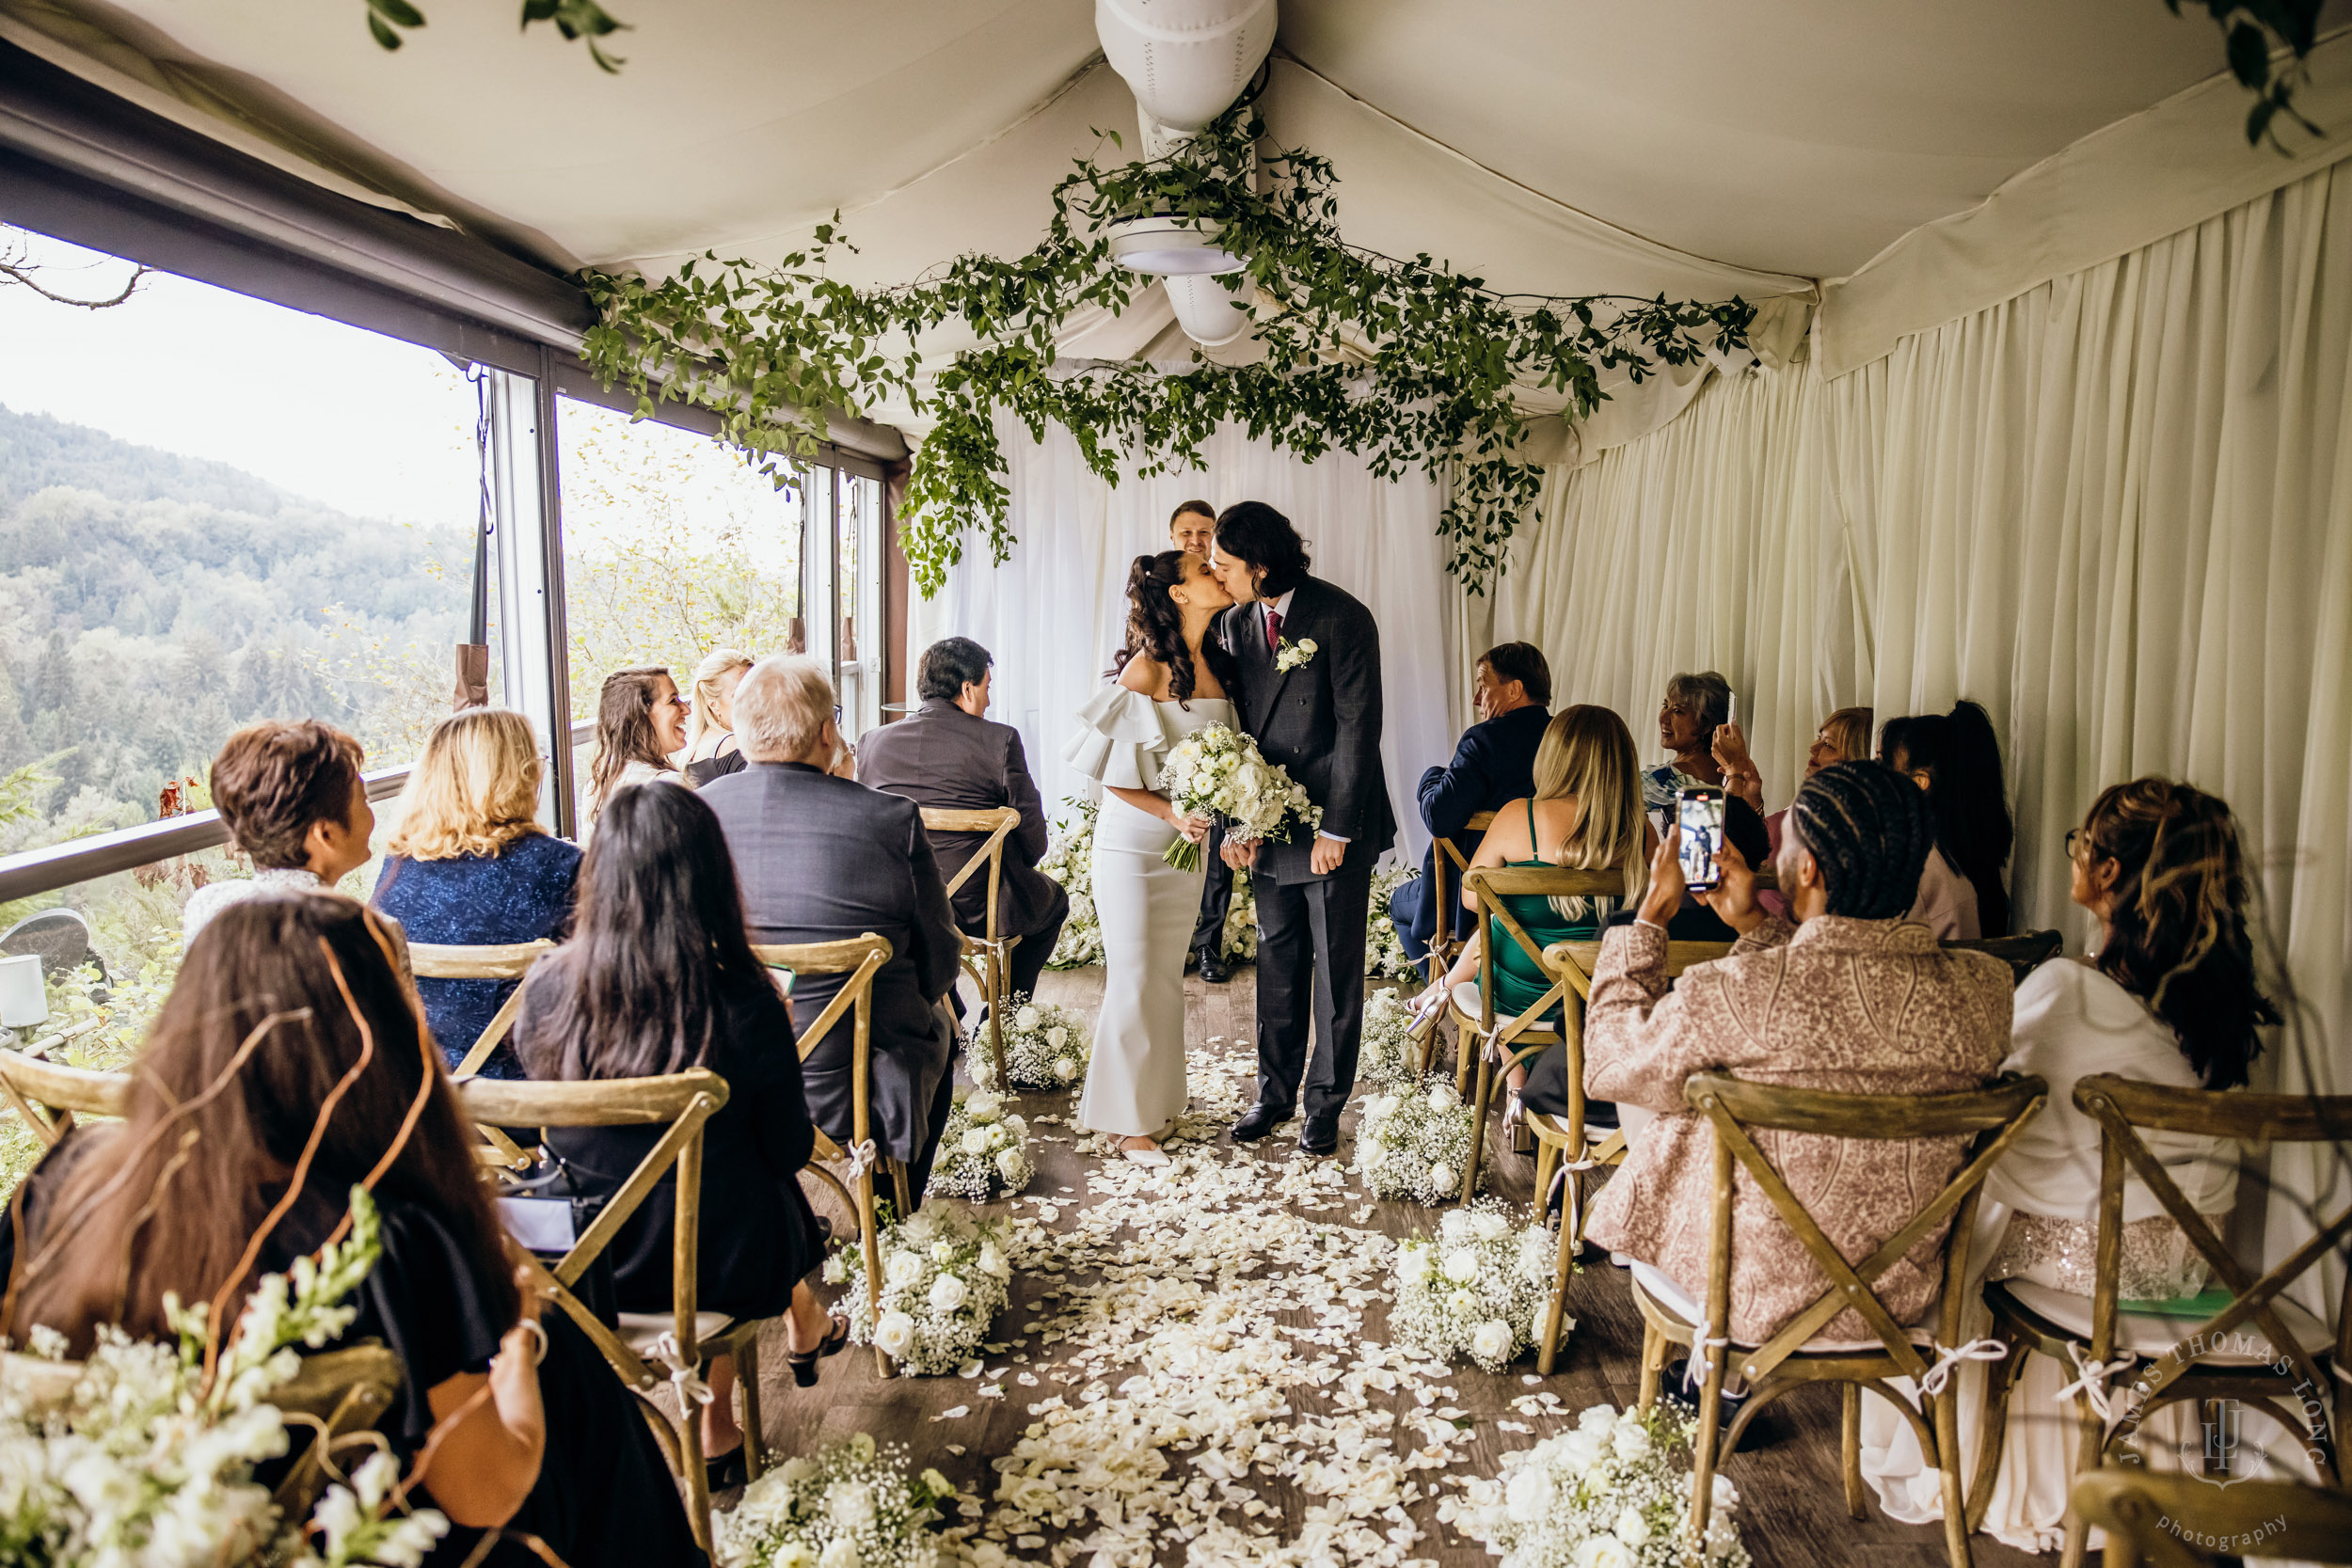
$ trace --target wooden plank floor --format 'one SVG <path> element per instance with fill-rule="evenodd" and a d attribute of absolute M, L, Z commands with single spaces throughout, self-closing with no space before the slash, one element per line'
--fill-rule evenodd
<path fill-rule="evenodd" d="M 870 1353 L 853 1352 L 824 1363 L 820 1386 L 805 1391 L 791 1386 L 778 1340 L 764 1354 L 763 1393 L 769 1441 L 781 1455 L 862 1432 L 908 1446 L 914 1466 L 931 1465 L 993 1502 L 997 1479 L 988 1461 L 1011 1449 L 1032 1419 L 1029 1405 L 1057 1393 L 1076 1402 L 1085 1378 L 1063 1382 L 1052 1352 L 1019 1337 L 1023 1325 L 1044 1315 L 1040 1292 L 1070 1283 L 1018 1276 L 999 1332 L 1012 1348 L 989 1363 L 1009 1367 L 1002 1399 L 977 1398 L 977 1382 L 951 1377 L 879 1379 Z M 1740 1528 L 1758 1568 L 1804 1568 L 1863 1561 L 1890 1568 L 1945 1562 L 1940 1528 L 1847 1516 L 1837 1476 L 1837 1393 L 1827 1388 L 1798 1392 L 1767 1412 L 1725 1470 L 1740 1491 Z M 1459 1472 L 1493 1475 L 1501 1453 L 1531 1445 L 1563 1423 L 1513 1411 L 1511 1402 L 1531 1393 L 1555 1392 L 1566 1416 L 1594 1402 L 1630 1404 L 1636 1391 L 1641 1329 L 1624 1273 L 1596 1259 L 1572 1282 L 1569 1309 L 1579 1324 L 1554 1376 L 1531 1389 L 1532 1358 L 1497 1378 L 1466 1364 L 1446 1380 L 1446 1403 L 1462 1408 L 1476 1429 L 1458 1450 L 1468 1462 Z M 1025 1196 L 1083 1204 L 1092 1158 L 1077 1153 L 1066 1126 L 1038 1123 L 1041 1116 L 1068 1117 L 1074 1095 L 1024 1096 L 1038 1172 Z M 1221 1036 L 1220 1051 L 1248 1051 L 1254 1010 L 1253 972 L 1244 966 L 1229 985 L 1210 987 L 1187 977 L 1188 1038 L 1196 1045 Z M 1434 1503 L 1425 1498 L 1411 1511 L 1423 1532 L 1409 1556 L 1448 1564 L 1484 1563 L 1484 1548 L 1436 1523 Z M 1041 997 L 1090 1014 L 1101 995 L 1101 970 L 1047 974 Z M 1395 1237 L 1433 1229 L 1437 1212 L 1407 1203 L 1380 1203 L 1365 1224 Z M 1494 1192 L 1524 1210 L 1533 1164 L 1507 1153 L 1494 1157 Z M 1249 1481 L 1293 1530 L 1311 1502 L 1291 1483 L 1253 1475 Z M 2016 1568 L 2036 1560 L 1979 1535 L 1971 1544 L 1984 1568 Z M 1248 1156 L 1279 1167 L 1298 1159 L 1294 1123 Z M 1367 1202 L 1351 1174 L 1344 1202 L 1317 1219 L 1348 1224 Z M 1364 1338 L 1385 1338 L 1385 1303 L 1364 1307 Z M 1024 1561 L 1085 1561 L 1089 1555 L 1016 1552 Z M 1318 1411 L 1321 1389 L 1302 1388 L 1292 1399 L 1304 1412 Z M 1353 1111 L 1343 1125 L 1341 1159 L 1352 1160 Z M 1391 1402 L 1402 1412 L 1414 1408 L 1409 1389 L 1400 1389 Z M 1532 1435 L 1502 1430 L 1502 1419 L 1533 1425 Z M 1180 1548 L 1162 1553 L 1161 1561 L 1184 1561 Z"/>

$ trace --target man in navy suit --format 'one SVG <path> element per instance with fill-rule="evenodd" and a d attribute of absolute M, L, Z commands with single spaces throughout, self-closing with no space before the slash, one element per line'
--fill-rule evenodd
<path fill-rule="evenodd" d="M 1419 809 L 1434 842 L 1424 856 L 1422 879 L 1401 883 L 1391 895 L 1391 912 L 1405 953 L 1415 964 L 1424 963 L 1437 930 L 1437 911 L 1430 907 L 1437 838 L 1455 839 L 1467 861 L 1475 844 L 1465 836 L 1470 816 L 1534 795 L 1533 769 L 1535 756 L 1550 717 L 1551 682 L 1545 656 L 1532 643 L 1517 641 L 1489 649 L 1477 659 L 1473 705 L 1481 719 L 1466 731 L 1450 764 L 1426 769 L 1418 787 Z M 1448 878 L 1454 935 L 1467 936 L 1474 927 L 1474 916 L 1458 903 L 1459 874 Z"/>

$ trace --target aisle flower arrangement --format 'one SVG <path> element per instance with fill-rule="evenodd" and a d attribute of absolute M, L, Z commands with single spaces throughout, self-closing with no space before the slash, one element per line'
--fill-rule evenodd
<path fill-rule="evenodd" d="M 1221 818 L 1228 841 L 1287 842 L 1301 831 L 1312 833 L 1323 815 L 1283 768 L 1263 758 L 1252 737 L 1222 724 L 1210 724 L 1182 738 L 1170 751 L 1160 775 L 1161 791 L 1180 812 Z M 1187 872 L 1203 865 L 1202 847 L 1179 836 L 1163 854 L 1168 864 Z"/>
<path fill-rule="evenodd" d="M 953 1372 L 977 1353 L 1009 1297 L 1011 1223 L 1002 1219 L 982 1221 L 958 1206 L 934 1204 L 880 1226 L 877 1242 L 882 1278 L 879 1317 L 869 1309 L 863 1248 L 849 1247 L 828 1259 L 824 1273 L 827 1282 L 850 1284 L 844 1297 L 854 1343 L 876 1345 L 908 1371 L 924 1376 Z"/>
<path fill-rule="evenodd" d="M 1422 1085 L 1407 1081 L 1367 1102 L 1357 1136 L 1357 1170 L 1368 1193 L 1379 1198 L 1406 1198 L 1433 1206 L 1457 1196 L 1472 1133 L 1472 1112 L 1447 1079 L 1438 1076 Z"/>
<path fill-rule="evenodd" d="M 1073 810 L 1071 816 L 1057 820 L 1052 840 L 1037 869 L 1063 887 L 1070 899 L 1070 911 L 1047 963 L 1052 969 L 1069 969 L 1102 963 L 1104 953 L 1103 936 L 1092 895 L 1091 877 L 1092 838 L 1099 806 L 1095 803 L 1073 796 L 1063 802 Z"/>
<path fill-rule="evenodd" d="M 1688 1539 L 1692 1481 L 1688 1458 L 1695 1425 L 1661 1403 L 1647 1415 L 1599 1404 L 1581 1411 L 1577 1426 L 1503 1458 L 1500 1479 L 1470 1481 L 1464 1497 L 1444 1497 L 1438 1517 L 1483 1544 L 1510 1568 L 1745 1568 L 1750 1560 L 1732 1518 L 1739 1494 L 1720 1473 L 1713 1478 L 1708 1527 L 1695 1552 Z"/>
<path fill-rule="evenodd" d="M 1367 934 L 1366 973 L 1368 980 L 1390 979 L 1417 982 L 1422 976 L 1406 954 L 1394 921 L 1390 912 L 1391 899 L 1396 888 L 1421 877 L 1418 867 L 1402 866 L 1375 873 L 1372 880 Z"/>
<path fill-rule="evenodd" d="M 210 1383 L 203 1376 L 209 1305 L 164 1301 L 177 1344 L 138 1341 L 105 1324 L 74 1383 L 61 1400 L 35 1400 L 13 1379 L 0 1388 L 0 1559 L 69 1566 L 163 1561 L 237 1565 L 272 1561 L 315 1562 L 299 1526 L 279 1521 L 268 1489 L 252 1481 L 255 1465 L 290 1451 L 289 1425 L 267 1397 L 299 1371 L 298 1345 L 321 1349 L 351 1323 L 358 1309 L 339 1305 L 373 1269 L 381 1250 L 376 1211 L 366 1190 L 352 1189 L 352 1234 L 285 1274 L 262 1275 L 220 1354 Z M 399 1466 L 380 1452 L 321 1498 L 312 1519 L 327 1561 L 418 1562 L 449 1527 L 441 1514 L 424 1510 L 402 1515 L 390 1495 Z M 64 1354 L 64 1337 L 36 1327 L 27 1354 L 54 1361 Z"/>
<path fill-rule="evenodd" d="M 1229 960 L 1255 960 L 1259 941 L 1252 879 L 1246 871 L 1236 871 L 1232 880 L 1232 894 L 1225 921 L 1220 935 L 1221 957 Z"/>
<path fill-rule="evenodd" d="M 977 1023 L 967 1036 L 966 1057 L 974 1080 L 987 1089 L 1045 1091 L 1073 1087 L 1084 1078 L 1091 1055 L 1089 1025 L 1077 1013 L 1056 1005 L 1039 1003 L 1018 993 L 1006 1001 L 1010 1015 L 1002 1035 L 1008 1085 L 994 1084 L 994 1062 L 985 1041 L 985 1022 Z"/>
<path fill-rule="evenodd" d="M 1363 1006 L 1358 1074 L 1358 1082 L 1386 1091 L 1408 1092 L 1416 1088 L 1418 1045 L 1407 1037 L 1415 1014 L 1392 990 L 1372 993 Z"/>
<path fill-rule="evenodd" d="M 957 1096 L 944 1130 L 926 1192 L 929 1196 L 955 1196 L 977 1202 L 1021 1191 L 1032 1178 L 1035 1169 L 1026 1150 L 1026 1124 L 1023 1117 L 1007 1110 L 1002 1096 L 983 1088 Z"/>
<path fill-rule="evenodd" d="M 1500 1372 L 1535 1341 L 1547 1305 L 1553 1243 L 1545 1227 L 1516 1225 L 1489 1201 L 1447 1212 L 1436 1238 L 1412 1238 L 1399 1243 L 1395 1259 L 1397 1288 L 1390 1322 L 1397 1341 L 1450 1359 L 1464 1354 L 1487 1372 Z M 1574 1323 L 1564 1320 L 1563 1333 Z"/>
<path fill-rule="evenodd" d="M 937 1537 L 931 1528 L 942 1516 L 939 1505 L 955 1495 L 952 1485 L 934 1468 L 910 1478 L 905 1449 L 898 1444 L 880 1448 L 869 1433 L 859 1433 L 811 1454 L 790 1458 L 751 1484 L 735 1509 L 713 1516 L 714 1556 L 723 1568 L 931 1568 L 939 1560 Z"/>

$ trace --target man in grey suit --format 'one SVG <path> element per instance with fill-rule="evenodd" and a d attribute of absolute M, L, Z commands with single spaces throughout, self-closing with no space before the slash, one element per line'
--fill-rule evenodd
<path fill-rule="evenodd" d="M 1238 664 L 1241 722 L 1268 761 L 1280 765 L 1324 812 L 1319 832 L 1292 843 L 1223 847 L 1228 863 L 1250 867 L 1262 937 L 1258 958 L 1258 1100 L 1232 1132 L 1239 1143 L 1266 1137 L 1303 1099 L 1302 1151 L 1315 1156 L 1336 1152 L 1340 1114 L 1352 1092 L 1360 1039 L 1370 883 L 1375 860 L 1393 843 L 1395 827 L 1379 751 L 1382 704 L 1378 631 L 1370 611 L 1343 590 L 1311 576 L 1305 546 L 1287 518 L 1264 503 L 1242 502 L 1220 514 L 1210 564 L 1235 601 L 1212 629 Z"/>
<path fill-rule="evenodd" d="M 916 713 L 863 736 L 856 768 L 861 784 L 914 800 L 920 808 L 970 810 L 1013 807 L 1022 820 L 1005 842 L 997 907 L 997 934 L 1022 939 L 1009 957 L 1009 992 L 1031 995 L 1070 911 L 1067 891 L 1034 867 L 1048 847 L 1049 830 L 1017 729 L 986 720 L 993 680 L 992 656 L 970 638 L 952 637 L 931 645 L 918 661 L 917 683 L 922 705 Z M 983 864 L 953 895 L 956 916 L 964 932 L 979 937 L 987 932 L 987 870 Z M 931 846 L 942 878 L 951 880 L 986 841 L 985 833 L 932 833 Z"/>
<path fill-rule="evenodd" d="M 821 662 L 804 656 L 764 659 L 743 676 L 731 707 L 745 768 L 709 783 L 699 794 L 720 818 L 742 889 L 747 925 L 754 942 L 818 942 L 874 933 L 890 941 L 893 958 L 873 977 L 871 1039 L 872 1132 L 881 1152 L 904 1160 L 918 1203 L 950 1108 L 955 1030 L 943 1003 L 959 972 L 961 942 L 931 849 L 913 801 L 866 788 L 851 777 L 853 761 L 837 730 L 833 685 Z M 811 1119 L 846 1147 L 852 1133 L 851 1034 L 844 1020 L 802 1065 Z M 797 976 L 791 1000 L 796 1027 L 807 1027 L 839 989 L 841 976 Z"/>

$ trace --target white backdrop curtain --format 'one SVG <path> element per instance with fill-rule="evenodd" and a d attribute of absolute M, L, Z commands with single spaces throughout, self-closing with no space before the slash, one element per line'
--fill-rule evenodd
<path fill-rule="evenodd" d="M 2270 923 L 2308 1007 L 2309 1029 L 2285 1040 L 2266 1069 L 2282 1088 L 2344 1091 L 2352 1016 L 2352 166 L 2338 165 L 2158 242 L 1900 341 L 1889 356 L 1827 382 L 1810 363 L 1713 382 L 1681 420 L 1549 483 L 1540 522 L 1496 598 L 1493 632 L 1538 641 L 1553 660 L 1561 700 L 1605 702 L 1633 720 L 1646 754 L 1662 683 L 1676 670 L 1719 668 L 1743 696 L 1772 806 L 1788 798 L 1812 728 L 1833 705 L 1867 701 L 1881 717 L 1942 709 L 1963 694 L 1986 705 L 2002 732 L 2019 832 L 2013 879 L 2020 924 L 2061 927 L 2077 951 L 2093 932 L 2068 899 L 2062 840 L 2102 785 L 2151 771 L 2185 778 L 2231 800 L 2262 868 Z M 2273 1171 L 2302 1187 L 2314 1172 Z"/>
<path fill-rule="evenodd" d="M 1315 573 L 1362 599 L 1381 626 L 1385 718 L 1381 751 L 1405 847 L 1416 861 L 1424 843 L 1412 791 L 1422 768 L 1451 754 L 1468 697 L 1445 673 L 1454 607 L 1434 527 L 1442 503 L 1439 487 L 1414 475 L 1391 484 L 1343 451 L 1305 464 L 1228 429 L 1205 448 L 1208 468 L 1108 485 L 1088 469 L 1071 435 L 1056 426 L 1041 445 L 1016 428 L 1006 430 L 1012 526 L 1020 541 L 1004 567 L 985 565 L 985 546 L 973 547 L 933 600 L 916 600 L 910 615 L 910 658 L 945 635 L 969 635 L 990 649 L 995 659 L 993 719 L 1017 726 L 1052 816 L 1080 786 L 1059 755 L 1076 710 L 1101 685 L 1125 625 L 1127 574 L 1136 555 L 1168 548 L 1169 515 L 1185 499 L 1200 497 L 1218 508 L 1245 499 L 1267 502 L 1291 518 L 1309 543 Z"/>

